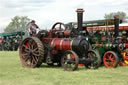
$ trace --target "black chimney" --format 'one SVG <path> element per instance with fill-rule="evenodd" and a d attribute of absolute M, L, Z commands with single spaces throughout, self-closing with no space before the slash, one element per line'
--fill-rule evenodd
<path fill-rule="evenodd" d="M 117 38 L 119 34 L 119 24 L 120 22 L 119 17 L 120 19 L 119 15 L 115 15 L 117 16 L 114 16 L 114 20 L 115 30 L 115 38 Z"/>
<path fill-rule="evenodd" d="M 77 25 L 79 31 L 82 31 L 83 30 L 82 26 L 83 22 L 83 14 L 84 10 L 82 9 L 78 9 L 76 10 L 77 14 L 77 23 L 78 27 Z"/>

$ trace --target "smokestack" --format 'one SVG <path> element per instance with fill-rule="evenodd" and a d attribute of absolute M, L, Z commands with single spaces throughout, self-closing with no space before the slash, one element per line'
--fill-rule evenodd
<path fill-rule="evenodd" d="M 78 9 L 76 10 L 77 14 L 77 23 L 78 27 L 77 25 L 79 31 L 82 31 L 83 17 L 83 14 L 84 10 L 82 9 Z"/>
<path fill-rule="evenodd" d="M 114 16 L 114 20 L 115 30 L 115 38 L 117 38 L 119 34 L 119 24 L 120 22 L 119 17 L 120 19 L 119 15 L 115 15 L 117 16 Z"/>

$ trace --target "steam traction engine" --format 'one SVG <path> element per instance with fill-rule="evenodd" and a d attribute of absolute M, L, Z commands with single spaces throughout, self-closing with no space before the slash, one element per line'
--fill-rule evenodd
<path fill-rule="evenodd" d="M 103 61 L 104 65 L 108 68 L 113 68 L 117 66 L 119 63 L 122 66 L 128 66 L 128 44 L 127 39 L 126 39 L 121 36 L 119 36 L 119 30 L 122 30 L 120 29 L 119 28 L 119 22 L 120 24 L 119 16 L 115 16 L 114 19 L 114 23 L 115 27 L 112 28 L 114 29 L 107 28 L 109 29 L 104 30 L 103 27 L 96 29 L 98 28 L 95 28 L 91 27 L 87 29 L 90 31 L 97 31 L 97 34 L 96 34 L 90 38 L 93 49 L 97 50 L 98 51 L 100 56 L 101 56 L 101 58 Z M 104 34 L 106 35 L 103 35 L 99 33 L 98 34 L 98 30 L 99 32 L 108 31 Z M 112 32 L 115 34 L 110 33 Z M 113 29 L 114 31 L 114 32 L 112 31 Z"/>
<path fill-rule="evenodd" d="M 97 68 L 100 64 L 100 58 L 98 54 L 94 51 L 90 49 L 91 45 L 90 47 L 88 40 L 87 42 L 86 37 L 82 36 L 86 33 L 80 34 L 75 32 L 78 31 L 80 31 L 82 28 L 82 15 L 83 11 L 82 9 L 78 9 L 77 11 L 78 15 L 78 28 L 76 29 L 71 30 L 61 29 L 63 25 L 62 23 L 57 23 L 54 25 L 53 25 L 52 29 L 48 31 L 44 30 L 40 31 L 35 37 L 29 37 L 23 40 L 21 44 L 20 45 L 19 53 L 20 55 L 21 63 L 22 63 L 24 67 L 32 68 L 37 67 L 39 67 L 42 63 L 43 62 L 47 63 L 48 65 L 52 65 L 55 63 L 59 64 L 57 65 L 63 65 L 61 66 L 65 69 L 63 70 L 76 70 L 78 66 L 78 64 L 83 64 L 88 68 L 92 68 L 90 67 Z M 59 27 L 58 28 L 55 26 L 59 25 Z M 74 35 L 76 36 L 73 36 Z"/>

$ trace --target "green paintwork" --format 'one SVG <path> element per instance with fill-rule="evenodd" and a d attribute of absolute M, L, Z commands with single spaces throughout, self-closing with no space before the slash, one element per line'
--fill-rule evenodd
<path fill-rule="evenodd" d="M 23 32 L 15 32 L 11 33 L 2 33 L 1 32 L 0 37 L 7 36 L 12 36 L 21 35 L 25 35 L 25 33 Z"/>

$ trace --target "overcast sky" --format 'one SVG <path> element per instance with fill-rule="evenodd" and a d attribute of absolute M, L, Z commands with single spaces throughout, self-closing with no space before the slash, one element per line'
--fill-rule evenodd
<path fill-rule="evenodd" d="M 126 12 L 128 16 L 128 0 L 0 0 L 0 32 L 3 32 L 3 28 L 5 28 L 9 23 L 13 17 L 17 15 L 20 16 L 27 16 L 31 19 L 36 20 L 36 22 L 40 27 L 42 29 L 49 28 L 49 30 L 54 23 L 59 21 L 60 22 L 66 23 L 68 22 L 75 21 L 77 20 L 76 16 L 76 12 L 75 12 L 77 8 L 82 8 L 85 10 L 84 15 L 84 21 L 87 20 L 93 20 L 102 19 L 104 18 L 104 14 L 107 13 L 113 12 L 122 11 Z"/>

